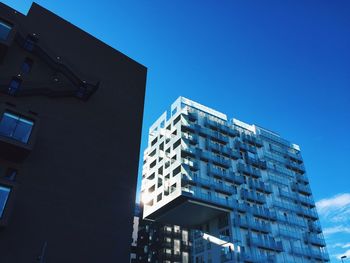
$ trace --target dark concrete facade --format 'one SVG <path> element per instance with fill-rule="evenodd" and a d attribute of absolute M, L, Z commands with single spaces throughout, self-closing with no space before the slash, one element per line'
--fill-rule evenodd
<path fill-rule="evenodd" d="M 0 3 L 0 20 L 12 25 L 12 29 L 8 38 L 0 43 L 0 119 L 4 112 L 12 112 L 20 116 L 24 116 L 34 122 L 34 127 L 27 144 L 20 143 L 0 135 L 0 185 L 10 185 L 12 190 L 0 222 L 0 263 L 40 262 L 129 262 L 130 242 L 134 207 L 146 78 L 146 68 L 71 24 L 36 4 L 33 5 L 26 16 Z M 21 87 L 13 94 L 9 94 L 9 84 L 13 78 L 20 78 Z M 4 171 L 10 168 L 19 170 L 15 181 L 6 179 Z M 28 57 L 33 63 L 29 73 L 22 73 L 21 66 Z M 44 251 L 43 261 L 38 256 Z"/>

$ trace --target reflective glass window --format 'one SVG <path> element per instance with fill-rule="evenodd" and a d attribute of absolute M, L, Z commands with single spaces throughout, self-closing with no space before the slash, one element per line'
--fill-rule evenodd
<path fill-rule="evenodd" d="M 9 35 L 11 30 L 12 30 L 12 26 L 11 26 L 5 22 L 0 20 L 0 40 L 7 40 L 7 39 Z"/>
<path fill-rule="evenodd" d="M 0 219 L 3 215 L 3 211 L 4 213 L 5 208 L 8 198 L 9 195 L 11 190 L 10 188 L 3 186 L 0 185 Z"/>
<path fill-rule="evenodd" d="M 0 135 L 12 138 L 18 141 L 25 143 L 27 143 L 29 139 L 34 123 L 33 121 L 24 118 L 8 112 L 5 112 L 0 122 Z"/>

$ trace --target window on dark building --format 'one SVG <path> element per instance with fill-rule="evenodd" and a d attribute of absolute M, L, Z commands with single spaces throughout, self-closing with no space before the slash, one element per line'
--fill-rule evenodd
<path fill-rule="evenodd" d="M 21 69 L 22 73 L 30 73 L 31 70 L 33 65 L 33 60 L 29 58 L 25 58 L 25 59 L 22 64 Z"/>
<path fill-rule="evenodd" d="M 8 92 L 10 95 L 13 95 L 20 89 L 21 83 L 22 82 L 21 79 L 17 78 L 13 78 L 10 83 L 9 87 Z"/>
<path fill-rule="evenodd" d="M 36 42 L 37 42 L 37 39 L 33 36 L 27 36 L 27 37 L 24 43 L 24 48 L 28 51 L 32 51 Z"/>
<path fill-rule="evenodd" d="M 0 218 L 2 217 L 4 212 L 9 195 L 11 191 L 12 190 L 8 187 L 7 187 L 0 185 Z"/>
<path fill-rule="evenodd" d="M 24 143 L 27 143 L 31 134 L 34 123 L 33 121 L 24 118 L 9 112 L 5 112 L 2 117 L 0 121 L 0 135 L 8 137 Z"/>
<path fill-rule="evenodd" d="M 5 175 L 5 178 L 11 181 L 16 181 L 17 171 L 17 170 L 12 168 L 8 168 Z"/>
<path fill-rule="evenodd" d="M 9 24 L 1 20 L 0 21 L 0 40 L 4 40 L 6 41 L 12 29 L 12 26 Z"/>

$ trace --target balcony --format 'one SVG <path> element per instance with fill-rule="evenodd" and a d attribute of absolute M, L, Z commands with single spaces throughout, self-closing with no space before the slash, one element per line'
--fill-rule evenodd
<path fill-rule="evenodd" d="M 309 231 L 312 232 L 319 234 L 322 233 L 322 229 L 320 225 L 318 224 L 320 223 L 312 222 L 311 224 L 311 221 L 308 225 L 309 227 Z"/>
<path fill-rule="evenodd" d="M 249 182 L 248 184 L 251 189 L 262 192 L 263 193 L 269 194 L 272 193 L 272 187 L 264 182 L 258 181 L 249 180 Z"/>
<path fill-rule="evenodd" d="M 233 187 L 228 186 L 223 183 L 220 183 L 212 179 L 206 179 L 196 176 L 192 176 L 190 179 L 188 176 L 184 175 L 183 174 L 182 179 L 185 183 L 189 183 L 193 185 L 198 184 L 216 191 L 219 192 L 230 195 L 231 195 L 237 192 L 236 191 Z"/>
<path fill-rule="evenodd" d="M 217 165 L 227 168 L 231 167 L 231 161 L 226 159 L 222 157 L 219 157 L 215 155 L 212 155 L 211 158 L 212 162 Z"/>
<path fill-rule="evenodd" d="M 300 154 L 299 153 L 295 153 L 288 151 L 286 152 L 286 156 L 290 158 L 291 160 L 300 164 L 304 161 L 303 160 Z"/>
<path fill-rule="evenodd" d="M 191 145 L 197 145 L 198 143 L 198 136 L 196 135 L 191 134 L 189 135 L 185 133 L 183 133 L 182 136 L 182 138 L 186 144 Z"/>
<path fill-rule="evenodd" d="M 320 250 L 311 250 L 303 248 L 292 247 L 291 249 L 291 253 L 297 255 L 304 256 L 302 257 L 312 258 L 320 260 L 327 262 L 329 261 L 329 258 L 328 253 L 325 252 Z"/>
<path fill-rule="evenodd" d="M 245 212 L 249 210 L 249 207 L 244 203 L 240 203 L 236 200 L 234 200 L 233 203 L 233 209 L 241 212 Z"/>
<path fill-rule="evenodd" d="M 241 163 L 238 163 L 237 168 L 238 172 L 240 172 L 246 175 L 247 175 L 251 176 L 255 178 L 259 178 L 261 177 L 261 173 L 260 170 L 256 169 L 253 168 L 248 166 Z"/>
<path fill-rule="evenodd" d="M 276 257 L 273 255 L 267 255 L 269 256 L 263 255 L 256 255 L 250 254 L 246 252 L 240 252 L 242 253 L 237 253 L 237 256 L 240 261 L 238 262 L 256 263 L 276 263 Z"/>
<path fill-rule="evenodd" d="M 303 164 L 299 164 L 295 162 L 288 160 L 287 159 L 286 166 L 287 168 L 296 172 L 300 174 L 304 174 L 305 172 L 305 168 Z"/>
<path fill-rule="evenodd" d="M 261 139 L 254 136 L 242 134 L 242 139 L 243 141 L 253 145 L 260 148 L 261 147 L 263 146 L 263 143 Z"/>
<path fill-rule="evenodd" d="M 190 146 L 186 145 L 188 146 L 181 146 L 181 150 L 182 150 L 184 158 L 186 156 L 194 157 L 195 159 L 198 155 L 199 157 L 200 152 L 199 152 L 198 148 L 197 148 Z"/>
<path fill-rule="evenodd" d="M 264 219 L 275 221 L 277 220 L 277 215 L 275 211 L 270 211 L 269 209 L 265 208 L 261 208 L 254 206 L 253 207 L 249 207 L 249 211 L 255 216 Z"/>
<path fill-rule="evenodd" d="M 187 158 L 182 158 L 182 163 L 183 167 L 187 170 L 196 171 L 200 170 L 199 169 L 198 163 L 194 160 L 186 159 Z"/>
<path fill-rule="evenodd" d="M 307 243 L 317 246 L 321 247 L 325 247 L 326 245 L 324 238 L 321 238 L 314 234 L 306 234 L 305 233 L 304 238 L 305 243 Z"/>
<path fill-rule="evenodd" d="M 247 157 L 246 159 L 246 163 L 251 165 L 259 169 L 265 169 L 263 170 L 267 169 L 266 161 L 263 161 L 256 158 Z"/>
<path fill-rule="evenodd" d="M 237 141 L 235 144 L 235 148 L 238 149 L 239 149 L 246 152 L 248 151 L 253 153 L 257 153 L 257 152 L 256 148 L 248 144 L 242 143 L 244 142 Z"/>
<path fill-rule="evenodd" d="M 306 175 L 297 174 L 296 177 L 297 181 L 304 184 L 309 184 L 309 181 Z"/>
<path fill-rule="evenodd" d="M 311 257 L 316 258 L 314 259 L 322 260 L 328 262 L 330 261 L 328 254 L 328 253 L 321 251 L 311 250 L 310 253 Z"/>
<path fill-rule="evenodd" d="M 298 215 L 303 216 L 310 219 L 315 220 L 319 219 L 318 218 L 318 216 L 317 212 L 311 209 L 298 208 L 300 209 L 297 212 Z"/>
<path fill-rule="evenodd" d="M 309 206 L 313 208 L 315 207 L 315 203 L 313 199 L 308 197 L 305 197 L 301 195 L 299 195 L 298 194 L 297 199 L 301 204 Z"/>
<path fill-rule="evenodd" d="M 243 189 L 241 191 L 241 198 L 246 200 L 260 204 L 266 203 L 266 199 L 264 195 L 258 194 L 254 192 L 248 192 L 247 190 Z"/>
<path fill-rule="evenodd" d="M 228 139 L 227 137 L 223 135 L 219 132 L 216 132 L 210 129 L 201 127 L 199 131 L 199 132 L 201 135 L 211 139 L 212 140 L 218 142 L 222 144 L 227 144 L 229 140 Z"/>
<path fill-rule="evenodd" d="M 264 233 L 270 233 L 271 229 L 271 228 L 270 224 L 265 224 L 267 223 L 255 221 L 249 218 L 237 217 L 237 216 L 233 218 L 233 224 L 234 226 L 238 226 L 242 228 L 249 229 L 259 232 Z"/>
<path fill-rule="evenodd" d="M 293 190 L 305 195 L 310 196 L 312 193 L 309 185 L 304 185 L 295 183 L 293 184 L 292 185 L 292 190 Z"/>
<path fill-rule="evenodd" d="M 249 246 L 253 246 L 269 250 L 274 251 L 280 252 L 283 251 L 282 241 L 275 241 L 273 237 L 269 236 L 264 236 L 264 238 L 260 237 L 258 238 L 251 236 L 253 235 L 248 234 L 246 237 L 247 239 L 247 243 Z"/>

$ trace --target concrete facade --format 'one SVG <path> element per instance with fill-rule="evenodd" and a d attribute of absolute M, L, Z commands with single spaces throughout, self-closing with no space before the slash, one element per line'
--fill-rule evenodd
<path fill-rule="evenodd" d="M 147 69 L 143 66 L 85 32 L 38 5 L 33 4 L 28 14 L 24 15 L 0 3 L 0 130 L 0 186 L 12 190 L 7 199 L 0 198 L 4 207 L 0 222 L 0 259 L 1 263 L 49 262 L 128 262 L 130 254 L 130 237 L 132 230 L 142 120 Z M 34 123 L 28 141 L 19 141 L 15 132 L 9 133 L 5 117 L 9 113 Z M 9 177 L 9 171 L 15 171 L 16 176 Z"/>

